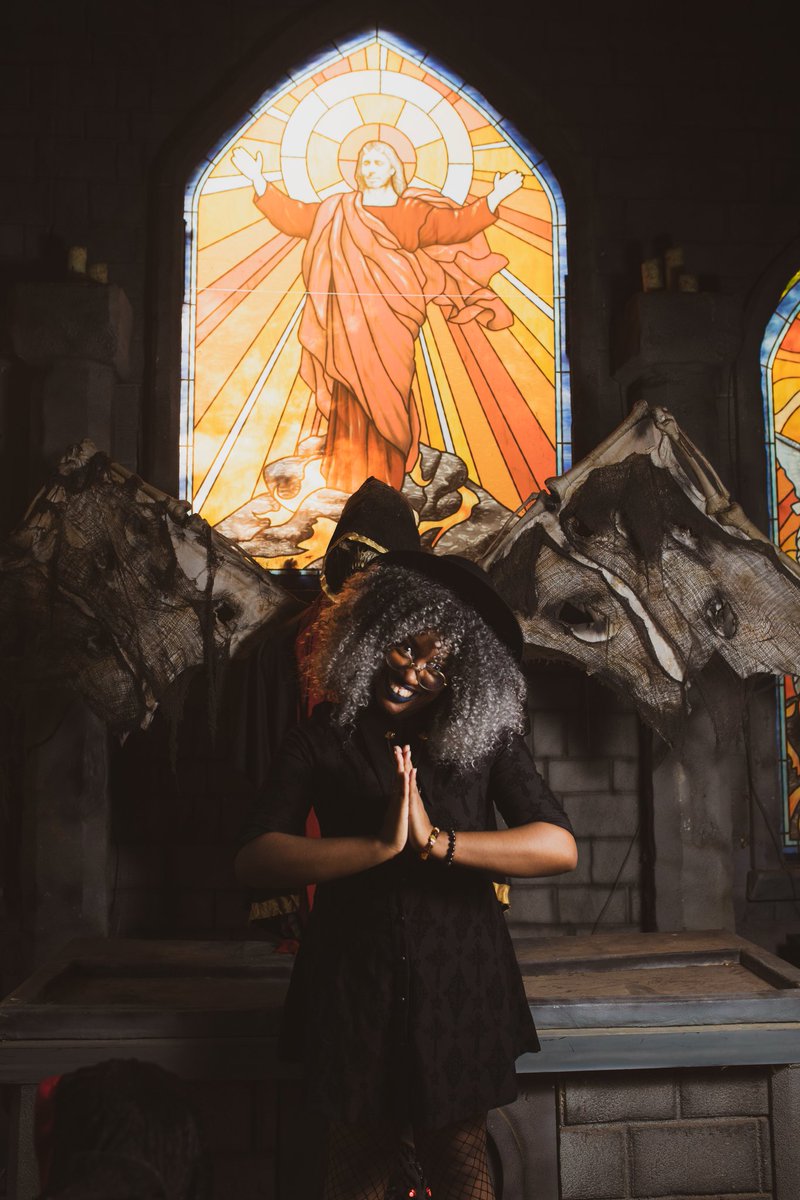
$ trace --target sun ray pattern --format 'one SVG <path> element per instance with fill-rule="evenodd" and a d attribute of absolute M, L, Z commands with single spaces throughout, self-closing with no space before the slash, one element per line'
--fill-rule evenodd
<path fill-rule="evenodd" d="M 488 285 L 510 313 L 506 328 L 489 329 L 475 320 L 457 323 L 432 302 L 415 343 L 411 401 L 419 417 L 421 443 L 463 459 L 474 495 L 463 506 L 467 517 L 481 491 L 512 510 L 570 464 L 571 444 L 568 368 L 563 336 L 566 247 L 564 208 L 558 185 L 544 161 L 474 90 L 447 70 L 393 36 L 373 29 L 346 45 L 331 47 L 271 89 L 208 155 L 187 188 L 185 217 L 187 232 L 180 446 L 181 495 L 212 524 L 219 524 L 265 495 L 270 467 L 320 451 L 328 421 L 301 369 L 300 325 L 306 298 L 303 237 L 279 231 L 254 205 L 252 186 L 231 161 L 233 147 L 243 147 L 262 162 L 264 177 L 292 200 L 312 205 L 356 188 L 355 171 L 360 149 L 368 139 L 388 143 L 400 158 L 408 188 L 440 193 L 452 206 L 466 205 L 490 193 L 496 172 L 521 171 L 524 186 L 503 202 L 485 236 L 489 251 L 507 261 Z M 290 561 L 279 557 L 262 560 L 275 567 Z"/>
<path fill-rule="evenodd" d="M 768 326 L 762 345 L 761 364 L 767 438 L 769 497 L 772 538 L 785 553 L 797 560 L 800 549 L 800 271 L 788 285 Z M 784 843 L 787 849 L 800 849 L 800 681 L 797 677 L 787 676 L 778 683 L 778 743 L 781 762 L 784 803 Z"/>

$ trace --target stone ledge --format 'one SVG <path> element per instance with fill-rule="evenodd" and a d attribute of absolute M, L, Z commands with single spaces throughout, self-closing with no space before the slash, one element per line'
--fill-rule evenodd
<path fill-rule="evenodd" d="M 737 298 L 717 293 L 686 293 L 660 291 L 637 294 L 628 302 L 617 332 L 618 360 L 613 376 L 624 386 L 652 376 L 660 380 L 664 368 L 672 366 L 707 368 L 719 367 L 735 358 L 741 342 L 741 306 Z"/>
<path fill-rule="evenodd" d="M 84 359 L 113 368 L 119 378 L 125 378 L 129 370 L 129 352 L 132 324 L 132 310 L 127 297 L 118 285 L 101 285 L 77 279 L 73 281 L 28 283 L 20 284 L 13 290 L 11 302 L 11 332 L 14 351 L 28 365 L 44 368 L 61 359 Z"/>

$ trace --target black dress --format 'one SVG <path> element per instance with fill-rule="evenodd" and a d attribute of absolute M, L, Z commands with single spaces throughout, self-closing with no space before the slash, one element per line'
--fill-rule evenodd
<path fill-rule="evenodd" d="M 488 873 L 431 859 L 424 863 L 409 847 L 391 861 L 353 876 L 318 886 L 312 915 L 296 961 L 286 1005 L 282 1041 L 283 1057 L 304 1061 L 311 1102 L 331 1118 L 350 1123 L 408 1119 L 421 1128 L 437 1128 L 512 1101 L 516 1095 L 515 1058 L 539 1045 L 508 930 Z M 396 779 L 392 750 L 391 717 L 368 712 L 348 738 L 332 725 L 330 704 L 322 704 L 286 737 L 242 840 L 270 831 L 302 835 L 309 806 L 314 803 L 323 836 L 376 835 Z M 515 736 L 510 745 L 477 770 L 464 771 L 433 765 L 423 739 L 410 739 L 421 792 L 431 821 L 442 828 L 489 830 L 496 828 L 494 805 L 510 827 L 541 819 L 570 830 L 569 820 L 538 774 L 524 739 Z"/>

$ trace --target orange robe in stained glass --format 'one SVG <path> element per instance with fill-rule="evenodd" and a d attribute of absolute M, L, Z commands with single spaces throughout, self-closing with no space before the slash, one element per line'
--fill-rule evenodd
<path fill-rule="evenodd" d="M 414 348 L 430 302 L 440 305 L 447 320 L 460 325 L 473 320 L 491 329 L 507 328 L 514 320 L 509 310 L 488 285 L 492 275 L 506 265 L 506 259 L 490 250 L 482 231 L 496 220 L 484 198 L 460 208 L 438 193 L 409 188 L 392 207 L 365 207 L 360 193 L 337 194 L 317 204 L 299 203 L 270 185 L 255 204 L 277 230 L 307 240 L 302 269 L 307 295 L 298 335 L 303 350 L 300 371 L 329 425 L 322 468 L 328 487 L 351 493 L 371 474 L 399 490 L 417 458 L 420 423 L 411 392 L 415 368 Z"/>

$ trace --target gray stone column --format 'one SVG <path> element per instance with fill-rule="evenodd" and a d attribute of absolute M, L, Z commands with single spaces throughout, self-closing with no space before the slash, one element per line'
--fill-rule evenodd
<path fill-rule="evenodd" d="M 719 739 L 699 697 L 680 744 L 658 757 L 653 776 L 653 820 L 655 840 L 655 917 L 658 930 L 734 928 L 733 888 L 734 884 L 733 811 L 746 790 L 742 749 L 733 739 Z M 741 313 L 736 299 L 718 294 L 655 292 L 638 295 L 630 301 L 616 332 L 618 362 L 615 373 L 630 409 L 637 400 L 667 407 L 728 483 L 732 481 L 729 381 L 741 343 Z"/>
<path fill-rule="evenodd" d="M 775 1069 L 771 1080 L 770 1101 L 773 1140 L 775 1200 L 796 1200 L 800 1175 L 800 1141 L 797 1135 L 798 1123 L 800 1119 L 800 1065 L 791 1065 Z"/>
<path fill-rule="evenodd" d="M 746 774 L 742 748 L 729 742 L 720 743 L 708 712 L 699 709 L 691 714 L 683 740 L 666 754 L 653 772 L 653 821 L 655 844 L 655 915 L 658 930 L 735 929 L 733 889 L 734 881 L 733 822 L 738 799 L 747 792 Z"/>
<path fill-rule="evenodd" d="M 129 301 L 119 286 L 98 284 L 81 278 L 65 281 L 20 284 L 12 296 L 11 328 L 14 351 L 23 362 L 44 372 L 41 390 L 42 435 L 41 452 L 47 462 L 58 460 L 67 446 L 88 436 L 104 451 L 110 452 L 116 383 L 127 376 L 132 316 Z"/>
<path fill-rule="evenodd" d="M 72 695 L 39 691 L 28 702 L 25 715 L 27 758 L 24 801 L 22 878 L 26 933 L 35 963 L 40 963 L 72 937 L 107 935 L 109 906 L 109 800 L 107 782 L 107 732 L 104 724 Z M 26 364 L 39 372 L 40 444 L 32 450 L 48 465 L 58 460 L 68 446 L 89 436 L 100 449 L 110 453 L 116 385 L 128 372 L 132 309 L 122 289 L 77 278 L 59 281 L 18 284 L 11 297 L 11 330 L 14 353 Z"/>
<path fill-rule="evenodd" d="M 32 939 L 33 959 L 38 966 L 72 938 L 109 935 L 110 846 L 110 806 L 108 792 L 108 732 L 103 722 L 75 697 L 62 693 L 30 702 L 26 718 L 28 757 L 23 835 L 22 875 L 27 935 Z"/>

